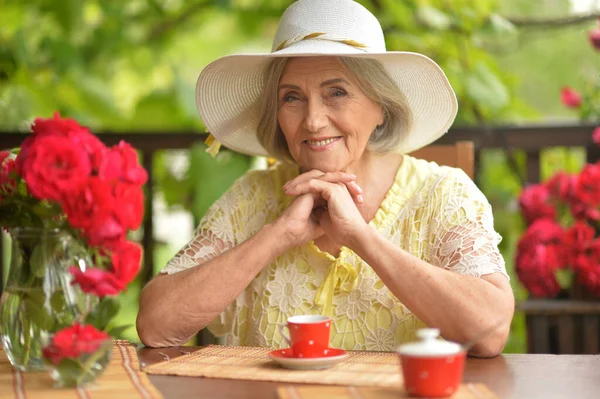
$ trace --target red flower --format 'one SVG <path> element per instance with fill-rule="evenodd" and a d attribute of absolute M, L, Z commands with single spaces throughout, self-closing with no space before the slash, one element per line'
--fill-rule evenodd
<path fill-rule="evenodd" d="M 72 274 L 74 278 L 71 284 L 73 285 L 78 284 L 81 288 L 83 292 L 95 295 L 101 298 L 108 295 L 115 295 L 122 291 L 125 287 L 119 279 L 114 274 L 99 268 L 90 268 L 82 272 L 77 266 L 71 266 L 68 271 Z"/>
<path fill-rule="evenodd" d="M 32 126 L 32 136 L 28 137 L 22 144 L 20 153 L 17 159 L 17 167 L 20 172 L 24 160 L 29 156 L 29 150 L 35 141 L 45 137 L 62 137 L 68 139 L 88 157 L 92 170 L 97 171 L 107 149 L 105 145 L 94 135 L 88 129 L 81 126 L 73 119 L 65 118 L 61 118 L 59 113 L 55 113 L 53 117 L 47 119 L 37 118 Z"/>
<path fill-rule="evenodd" d="M 549 180 L 545 184 L 551 195 L 555 197 L 564 202 L 570 203 L 573 199 L 575 187 L 577 180 L 577 176 L 572 174 L 568 174 L 561 171 L 556 174 Z"/>
<path fill-rule="evenodd" d="M 592 45 L 596 50 L 600 50 L 600 28 L 597 27 L 588 33 L 588 37 L 590 42 Z"/>
<path fill-rule="evenodd" d="M 537 185 L 532 185 L 526 188 L 522 193 L 519 199 L 519 204 L 524 217 L 527 223 L 529 224 L 539 219 L 547 218 L 554 219 L 556 215 L 556 209 L 548 202 L 550 193 L 547 187 L 538 183 Z"/>
<path fill-rule="evenodd" d="M 142 249 L 138 244 L 128 241 L 126 241 L 116 248 L 111 257 L 113 270 L 118 279 L 125 285 L 126 285 L 133 281 L 141 268 Z"/>
<path fill-rule="evenodd" d="M 103 218 L 95 218 L 93 226 L 86 230 L 85 234 L 88 243 L 92 246 L 101 247 L 101 246 L 112 247 L 116 247 L 125 239 L 126 231 L 122 225 L 117 220 L 113 213 Z"/>
<path fill-rule="evenodd" d="M 597 206 L 600 202 L 600 164 L 586 164 L 579 176 L 575 189 L 576 197 L 586 204 L 592 206 Z"/>
<path fill-rule="evenodd" d="M 593 141 L 596 145 L 600 146 L 600 127 L 596 127 L 593 131 L 592 133 L 592 137 Z"/>
<path fill-rule="evenodd" d="M 582 100 L 581 96 L 578 92 L 573 89 L 569 87 L 565 87 L 561 89 L 561 100 L 564 105 L 569 108 L 578 108 L 581 106 Z"/>
<path fill-rule="evenodd" d="M 27 156 L 22 161 L 22 175 L 30 192 L 39 199 L 45 199 L 59 201 L 74 194 L 90 175 L 91 168 L 89 159 L 67 138 L 56 136 L 47 136 L 33 141 L 27 152 Z"/>
<path fill-rule="evenodd" d="M 112 147 L 105 155 L 101 166 L 99 170 L 99 176 L 104 179 L 115 181 L 119 181 L 138 185 L 142 185 L 146 183 L 148 176 L 146 170 L 139 164 L 136 150 L 127 143 L 122 141 L 117 145 Z"/>
<path fill-rule="evenodd" d="M 555 296 L 560 291 L 560 287 L 554 275 L 555 270 L 565 266 L 565 252 L 562 243 L 563 230 L 560 225 L 553 221 L 548 219 L 539 219 L 532 224 L 527 230 L 518 244 L 516 260 L 516 271 L 519 279 L 529 292 L 538 297 Z"/>
<path fill-rule="evenodd" d="M 571 212 L 573 216 L 576 220 L 591 220 L 596 221 L 600 220 L 600 213 L 597 208 L 588 205 L 584 203 L 580 200 L 574 197 L 569 204 Z"/>
<path fill-rule="evenodd" d="M 64 358 L 77 359 L 83 354 L 91 354 L 98 350 L 99 347 L 111 337 L 108 334 L 95 328 L 91 325 L 87 325 L 83 326 L 76 322 L 75 324 L 60 331 L 55 334 L 50 344 L 42 349 L 43 356 L 57 366 Z"/>
<path fill-rule="evenodd" d="M 91 177 L 76 191 L 71 195 L 65 198 L 62 205 L 71 226 L 88 231 L 92 229 L 102 221 L 111 215 L 116 206 L 114 198 L 111 194 L 111 188 L 110 184 L 96 177 Z"/>
<path fill-rule="evenodd" d="M 577 281 L 590 292 L 597 296 L 600 296 L 600 242 L 597 238 L 589 247 L 587 251 L 579 256 L 575 265 L 575 269 L 577 273 Z"/>
<path fill-rule="evenodd" d="M 142 188 L 137 185 L 118 182 L 114 189 L 114 198 L 117 205 L 115 208 L 115 215 L 118 222 L 126 229 L 135 230 L 141 225 L 144 214 L 144 194 Z"/>
<path fill-rule="evenodd" d="M 574 226 L 565 231 L 563 240 L 569 259 L 569 263 L 573 264 L 576 263 L 579 255 L 587 250 L 592 244 L 595 234 L 594 229 L 586 223 L 582 221 L 577 221 Z"/>

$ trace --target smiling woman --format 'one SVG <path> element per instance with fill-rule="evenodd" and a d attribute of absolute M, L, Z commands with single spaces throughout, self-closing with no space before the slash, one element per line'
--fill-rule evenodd
<path fill-rule="evenodd" d="M 441 166 L 405 155 L 443 136 L 454 119 L 458 105 L 452 88 L 436 63 L 423 55 L 407 52 L 386 52 L 382 30 L 374 15 L 352 0 L 299 0 L 286 10 L 277 29 L 271 53 L 227 56 L 213 62 L 200 73 L 197 85 L 198 109 L 212 135 L 227 147 L 246 154 L 273 156 L 281 160 L 268 170 L 247 172 L 213 205 L 201 221 L 193 238 L 142 291 L 137 325 L 140 338 L 148 346 L 180 345 L 206 326 L 216 335 L 226 335 L 228 344 L 275 347 L 286 346 L 279 329 L 291 316 L 321 314 L 331 317 L 331 347 L 361 350 L 393 350 L 396 345 L 414 339 L 417 328 L 427 326 L 439 328 L 444 338 L 465 344 L 492 326 L 500 326 L 471 347 L 472 355 L 495 356 L 506 343 L 515 303 L 498 245 L 500 238 L 494 230 L 491 209 L 485 197 L 461 170 Z"/>
<path fill-rule="evenodd" d="M 322 96 L 324 105 L 346 111 L 343 104 L 351 100 L 356 106 L 352 108 L 359 111 L 354 117 L 356 121 L 361 121 L 360 112 L 374 111 L 375 118 L 383 111 L 383 121 L 377 124 L 376 129 L 372 126 L 367 130 L 369 151 L 378 153 L 394 151 L 404 139 L 411 128 L 412 122 L 411 110 L 405 97 L 383 66 L 377 60 L 345 57 L 321 57 L 317 58 L 295 58 L 290 69 L 288 58 L 275 58 L 266 70 L 264 88 L 260 101 L 259 113 L 261 117 L 257 130 L 258 140 L 269 153 L 288 160 L 292 159 L 286 138 L 283 133 L 279 116 L 283 103 L 293 103 L 297 100 L 303 101 L 305 109 L 309 98 L 300 96 L 302 87 L 287 83 L 282 77 L 285 71 L 287 79 L 301 79 L 294 70 L 309 69 L 305 72 L 315 71 L 332 75 L 331 79 L 318 82 L 321 90 L 318 94 Z M 355 101 L 356 97 L 363 101 L 369 101 L 371 107 L 363 110 Z M 307 109 L 298 110 L 297 103 L 295 107 L 286 107 L 282 111 L 306 112 Z M 325 145 L 330 143 L 319 143 Z"/>

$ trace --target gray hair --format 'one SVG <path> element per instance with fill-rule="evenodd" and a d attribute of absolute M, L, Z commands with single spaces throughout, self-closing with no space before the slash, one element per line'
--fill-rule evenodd
<path fill-rule="evenodd" d="M 336 57 L 344 68 L 354 78 L 362 92 L 370 99 L 381 106 L 384 113 L 384 123 L 377 127 L 369 139 L 367 149 L 377 153 L 385 153 L 396 152 L 412 127 L 413 115 L 405 95 L 401 91 L 381 63 L 374 59 L 347 57 Z M 286 140 L 277 121 L 278 107 L 278 89 L 280 80 L 289 58 L 274 58 L 265 70 L 263 91 L 258 104 L 260 119 L 257 131 L 257 136 L 259 141 L 268 153 L 278 158 L 290 161 L 292 160 Z"/>

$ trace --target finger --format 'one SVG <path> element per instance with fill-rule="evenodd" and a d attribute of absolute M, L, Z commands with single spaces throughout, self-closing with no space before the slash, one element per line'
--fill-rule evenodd
<path fill-rule="evenodd" d="M 325 173 L 318 170 L 312 170 L 312 171 L 304 173 L 289 181 L 283 186 L 284 191 L 300 183 L 313 179 L 318 178 L 330 182 L 349 182 L 355 180 L 356 176 L 352 174 L 343 172 L 329 172 Z"/>
<path fill-rule="evenodd" d="M 285 192 L 289 195 L 300 195 L 308 193 L 316 194 L 320 196 L 327 201 L 328 201 L 336 194 L 344 191 L 349 194 L 349 192 L 345 184 L 327 182 L 319 179 L 312 179 L 305 182 L 300 183 L 289 189 Z"/>
<path fill-rule="evenodd" d="M 350 184 L 351 182 L 343 183 L 345 182 L 329 182 L 323 179 L 319 178 L 300 183 L 292 187 L 290 187 L 285 191 L 287 195 L 299 195 L 309 193 L 315 194 L 315 201 L 318 197 L 323 195 L 319 190 L 311 190 L 310 188 L 312 183 L 317 181 L 334 186 L 338 186 L 343 187 L 348 192 L 349 192 L 354 202 L 358 204 L 363 204 L 364 202 L 362 195 L 362 189 L 356 183 Z M 326 186 L 318 185 L 318 187 L 324 187 Z"/>

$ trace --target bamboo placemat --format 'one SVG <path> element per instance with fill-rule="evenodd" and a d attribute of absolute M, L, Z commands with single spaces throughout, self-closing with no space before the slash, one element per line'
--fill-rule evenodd
<path fill-rule="evenodd" d="M 147 399 L 162 398 L 161 394 L 150 382 L 147 376 L 140 371 L 135 347 L 126 341 L 114 341 L 111 360 L 106 370 L 96 381 L 82 388 L 72 389 L 53 388 L 54 383 L 48 372 L 32 372 L 24 373 L 13 368 L 7 358 L 5 353 L 0 348 L 0 399 L 7 399 L 103 399 L 128 398 L 142 398 Z"/>
<path fill-rule="evenodd" d="M 397 355 L 390 353 L 356 352 L 349 352 L 349 356 L 328 370 L 289 370 L 281 367 L 270 359 L 268 353 L 273 349 L 265 348 L 210 345 L 194 352 L 144 367 L 143 371 L 150 374 L 172 375 L 216 378 L 322 384 L 388 387 L 402 387 L 402 380 Z"/>
<path fill-rule="evenodd" d="M 284 386 L 276 388 L 279 399 L 393 399 L 412 398 L 402 389 L 355 387 L 327 386 Z M 496 395 L 489 390 L 484 384 L 463 384 L 451 398 L 456 399 L 499 399 Z"/>

